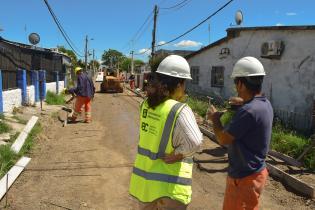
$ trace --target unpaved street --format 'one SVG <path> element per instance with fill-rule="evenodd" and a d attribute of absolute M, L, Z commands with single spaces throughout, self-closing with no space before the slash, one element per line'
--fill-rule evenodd
<path fill-rule="evenodd" d="M 137 210 L 137 202 L 128 195 L 129 179 L 136 150 L 138 138 L 138 98 L 129 96 L 125 93 L 122 94 L 97 94 L 93 106 L 93 120 L 91 124 L 78 123 L 69 125 L 63 128 L 58 120 L 47 115 L 43 116 L 41 120 L 44 130 L 33 151 L 30 155 L 32 159 L 26 169 L 10 189 L 8 196 L 9 209 L 25 210 L 40 209 L 86 209 L 109 210 Z M 227 162 L 226 155 L 222 149 L 205 137 L 203 148 L 205 152 L 195 157 L 205 161 L 206 170 L 201 170 L 194 166 L 193 187 L 193 197 L 189 210 L 221 210 L 224 193 Z M 283 185 L 271 179 L 263 196 L 262 209 L 286 210 L 291 209 L 315 209 L 314 202 L 286 191 Z M 4 198 L 0 206 L 4 206 Z"/>

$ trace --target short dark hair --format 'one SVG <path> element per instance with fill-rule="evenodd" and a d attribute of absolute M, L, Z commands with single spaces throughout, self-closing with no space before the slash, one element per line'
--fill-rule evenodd
<path fill-rule="evenodd" d="M 149 107 L 154 109 L 157 106 L 166 100 L 169 99 L 170 95 L 174 92 L 178 85 L 179 84 L 183 84 L 185 81 L 185 79 L 178 78 L 154 72 L 150 74 L 150 76 L 148 80 L 148 84 L 147 95 L 148 99 L 147 99 Z"/>
<path fill-rule="evenodd" d="M 262 89 L 262 85 L 264 77 L 265 76 L 254 76 L 250 77 L 237 77 L 234 79 L 234 83 L 237 84 L 239 81 L 244 84 L 247 89 L 254 93 L 260 93 Z"/>

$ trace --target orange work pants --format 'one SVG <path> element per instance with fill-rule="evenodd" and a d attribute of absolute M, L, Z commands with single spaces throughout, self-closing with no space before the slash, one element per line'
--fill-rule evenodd
<path fill-rule="evenodd" d="M 268 175 L 267 169 L 266 168 L 261 171 L 248 176 L 243 178 L 238 179 L 227 177 L 225 194 L 223 208 L 223 210 L 258 210 L 259 204 L 259 199 L 265 186 Z"/>
<path fill-rule="evenodd" d="M 90 122 L 91 120 L 91 98 L 87 97 L 77 96 L 76 99 L 74 110 L 72 117 L 73 120 L 76 120 L 77 116 L 80 114 L 83 107 L 84 105 L 85 111 L 85 120 L 86 122 Z"/>

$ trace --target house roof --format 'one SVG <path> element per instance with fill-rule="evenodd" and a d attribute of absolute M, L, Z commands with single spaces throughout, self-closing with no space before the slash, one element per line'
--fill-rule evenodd
<path fill-rule="evenodd" d="M 51 49 L 39 47 L 35 47 L 32 45 L 30 45 L 22 43 L 12 41 L 4 39 L 4 38 L 0 36 L 0 42 L 3 42 L 9 44 L 9 45 L 13 45 L 17 47 L 23 48 L 29 50 L 45 53 L 55 54 L 63 56 L 69 58 L 67 59 L 72 59 L 69 56 L 63 53 L 53 52 Z"/>
<path fill-rule="evenodd" d="M 235 35 L 235 32 L 246 31 L 268 30 L 315 30 L 315 25 L 300 25 L 296 26 L 269 26 L 249 27 L 237 27 L 229 28 L 225 31 L 227 31 L 227 36 L 212 43 L 211 44 L 204 47 L 199 50 L 192 53 L 184 57 L 187 59 L 188 59 L 203 52 L 204 51 L 221 44 L 229 40 L 230 39 L 237 37 L 237 35 Z"/>

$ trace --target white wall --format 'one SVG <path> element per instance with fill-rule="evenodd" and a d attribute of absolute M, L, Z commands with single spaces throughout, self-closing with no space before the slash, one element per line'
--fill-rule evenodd
<path fill-rule="evenodd" d="M 22 100 L 21 89 L 15 89 L 13 90 L 3 91 L 3 111 L 7 113 L 13 111 L 14 107 L 18 107 L 22 106 Z M 28 86 L 27 89 L 27 102 L 26 100 L 27 105 L 34 105 L 35 103 L 35 87 L 33 86 Z M 56 82 L 52 82 L 50 83 L 46 83 L 46 91 L 50 91 L 56 93 Z M 63 90 L 64 86 L 64 81 L 60 81 L 59 84 L 59 92 L 61 92 Z"/>
<path fill-rule="evenodd" d="M 51 83 L 46 83 L 46 92 L 50 91 L 51 92 L 56 93 L 56 82 L 49 82 Z"/>
<path fill-rule="evenodd" d="M 59 81 L 59 94 L 64 88 L 64 81 Z"/>
<path fill-rule="evenodd" d="M 27 105 L 34 105 L 35 103 L 35 88 L 32 84 L 31 86 L 28 86 L 27 89 Z"/>
<path fill-rule="evenodd" d="M 19 107 L 23 104 L 22 103 L 21 89 L 15 89 L 13 90 L 3 91 L 3 111 L 6 112 L 12 112 L 14 107 Z"/>

